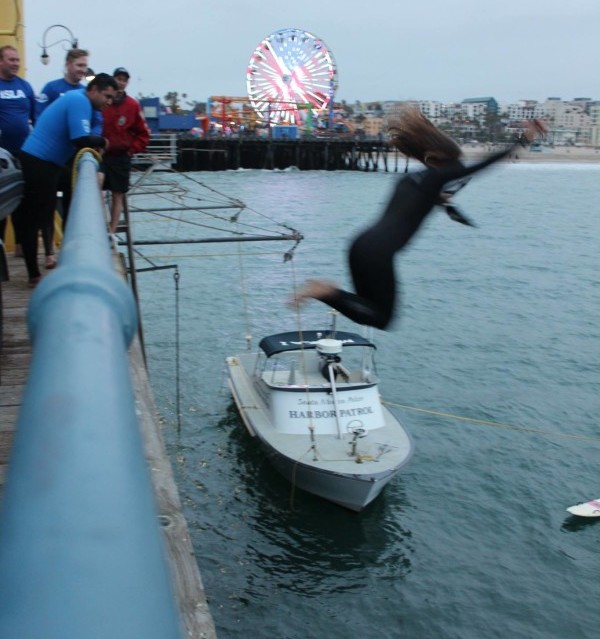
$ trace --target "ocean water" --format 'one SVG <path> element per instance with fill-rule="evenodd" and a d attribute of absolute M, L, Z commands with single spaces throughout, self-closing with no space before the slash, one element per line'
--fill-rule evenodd
<path fill-rule="evenodd" d="M 394 174 L 345 172 L 247 171 L 199 174 L 209 188 L 243 200 L 249 208 L 239 219 L 258 228 L 275 228 L 270 219 L 298 228 L 305 236 L 290 263 L 282 260 L 289 243 L 146 246 L 141 252 L 155 264 L 179 264 L 179 295 L 171 270 L 139 274 L 151 379 L 210 606 L 220 639 L 235 639 L 249 636 L 288 639 L 408 638 L 447 639 L 495 638 L 530 639 L 596 638 L 599 626 L 600 520 L 575 520 L 564 511 L 567 506 L 600 496 L 599 459 L 600 366 L 599 193 L 600 165 L 506 164 L 475 177 L 456 200 L 479 227 L 473 230 L 450 221 L 443 212 L 433 212 L 408 248 L 396 258 L 400 292 L 399 316 L 388 332 L 375 331 L 382 394 L 413 436 L 416 451 L 409 465 L 363 513 L 355 514 L 295 490 L 270 467 L 236 414 L 224 383 L 224 358 L 245 348 L 245 335 L 252 334 L 255 345 L 267 333 L 329 325 L 325 305 L 311 302 L 299 317 L 284 305 L 294 286 L 308 277 L 326 277 L 347 285 L 346 250 L 350 238 L 379 214 L 398 176 Z M 187 221 L 159 220 L 148 214 L 136 216 L 136 237 L 196 237 L 217 234 L 205 216 L 187 217 Z M 178 387 L 181 412 L 181 433 L 176 418 Z M 358 329 L 342 317 L 337 328 Z M 175 342 L 179 339 L 179 387 Z"/>

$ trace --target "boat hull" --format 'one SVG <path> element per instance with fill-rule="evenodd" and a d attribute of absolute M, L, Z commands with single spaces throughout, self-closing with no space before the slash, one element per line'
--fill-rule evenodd
<path fill-rule="evenodd" d="M 274 468 L 294 486 L 322 498 L 346 508 L 357 512 L 361 511 L 376 498 L 401 468 L 390 469 L 381 473 L 357 474 L 353 475 L 333 472 L 292 459 L 282 454 L 266 441 L 261 439 L 261 446 Z"/>
<path fill-rule="evenodd" d="M 256 437 L 274 468 L 296 487 L 354 511 L 360 511 L 373 501 L 390 481 L 411 458 L 413 447 L 409 434 L 384 406 L 378 406 L 376 411 L 381 413 L 381 426 L 361 433 L 359 437 L 354 436 L 352 430 L 344 429 L 335 435 L 323 427 L 320 433 L 318 419 L 313 426 L 293 435 L 274 420 L 274 416 L 283 415 L 279 403 L 273 400 L 273 394 L 282 393 L 289 397 L 291 408 L 300 402 L 306 402 L 306 389 L 265 389 L 264 380 L 255 372 L 258 354 L 244 353 L 227 359 L 229 385 L 239 412 L 250 434 Z M 309 388 L 311 403 L 318 406 L 330 401 L 331 389 L 324 385 Z M 355 399 L 361 396 L 354 385 L 346 394 L 338 388 L 338 401 Z M 289 410 L 294 416 L 299 411 Z"/>

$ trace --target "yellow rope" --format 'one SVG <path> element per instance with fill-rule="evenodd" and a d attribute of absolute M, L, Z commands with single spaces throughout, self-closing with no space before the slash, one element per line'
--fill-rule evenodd
<path fill-rule="evenodd" d="M 580 435 L 556 432 L 530 428 L 522 426 L 514 425 L 488 420 L 477 419 L 426 409 L 385 401 L 381 402 L 386 405 L 401 408 L 415 412 L 419 412 L 441 417 L 483 425 L 491 426 L 511 430 L 557 437 L 596 442 L 600 442 L 600 438 L 591 436 Z"/>
<path fill-rule="evenodd" d="M 86 147 L 79 150 L 76 155 L 74 159 L 72 172 L 71 177 L 71 186 L 74 191 L 78 172 L 78 164 L 80 159 L 84 153 L 88 152 L 92 154 L 99 163 L 103 162 L 102 161 L 102 157 L 100 153 L 92 148 Z"/>

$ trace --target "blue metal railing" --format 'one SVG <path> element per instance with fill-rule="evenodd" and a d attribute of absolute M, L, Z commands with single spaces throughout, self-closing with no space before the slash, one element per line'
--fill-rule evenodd
<path fill-rule="evenodd" d="M 131 291 L 113 269 L 100 192 L 97 185 L 97 163 L 89 152 L 79 162 L 79 172 L 58 268 L 40 283 L 31 299 L 28 320 L 34 351 L 15 435 L 0 520 L 0 636 L 4 639 L 173 639 L 181 637 L 180 627 L 137 418 L 127 350 L 136 330 L 136 310 Z"/>

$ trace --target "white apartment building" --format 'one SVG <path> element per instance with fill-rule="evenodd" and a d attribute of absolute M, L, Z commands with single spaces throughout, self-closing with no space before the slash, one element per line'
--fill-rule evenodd
<path fill-rule="evenodd" d="M 468 98 L 459 103 L 445 103 L 428 100 L 385 101 L 385 102 L 368 104 L 364 121 L 359 125 L 368 137 L 376 137 L 385 132 L 385 124 L 387 119 L 395 110 L 408 105 L 418 106 L 423 114 L 438 125 L 450 123 L 459 127 L 458 135 L 465 138 L 476 137 L 478 129 L 484 122 L 489 109 L 503 118 L 509 127 L 521 121 L 536 118 L 546 120 L 550 130 L 550 140 L 556 144 L 576 144 L 600 146 L 600 101 L 595 101 L 588 98 L 577 98 L 566 102 L 558 97 L 550 97 L 542 102 L 530 99 L 524 99 L 515 103 L 499 105 L 493 98 Z"/>
<path fill-rule="evenodd" d="M 462 119 L 463 115 L 463 112 L 461 103 L 454 103 L 448 103 L 443 105 L 442 110 L 442 117 L 446 120 L 451 121 L 455 119 Z"/>
<path fill-rule="evenodd" d="M 539 103 L 535 100 L 522 100 L 513 104 L 509 104 L 505 106 L 505 111 L 501 111 L 502 113 L 506 113 L 509 120 L 527 120 L 536 118 L 536 108 Z"/>
<path fill-rule="evenodd" d="M 590 145 L 600 147 L 600 101 L 590 105 L 589 110 L 590 120 L 591 124 L 590 137 Z"/>
<path fill-rule="evenodd" d="M 424 115 L 435 123 L 441 118 L 442 118 L 445 112 L 445 107 L 441 102 L 433 101 L 419 101 L 418 104 L 420 110 Z"/>
<path fill-rule="evenodd" d="M 500 114 L 507 117 L 509 122 L 515 122 L 537 118 L 545 120 L 550 128 L 550 139 L 556 144 L 590 144 L 597 145 L 598 133 L 592 133 L 593 127 L 600 128 L 599 115 L 595 115 L 593 120 L 592 113 L 597 114 L 600 103 L 587 98 L 578 98 L 568 101 L 564 101 L 558 97 L 549 97 L 543 102 L 527 99 L 501 106 Z"/>
<path fill-rule="evenodd" d="M 547 122 L 552 134 L 554 142 L 558 144 L 572 143 L 589 144 L 591 133 L 591 117 L 585 110 L 591 101 L 587 99 L 580 99 L 569 101 L 563 101 L 558 98 L 548 98 L 543 104 L 543 112 L 541 116 Z"/>
<path fill-rule="evenodd" d="M 498 102 L 492 97 L 483 97 L 481 98 L 468 98 L 463 100 L 461 104 L 463 117 L 480 122 L 483 122 L 488 113 L 498 114 Z"/>

